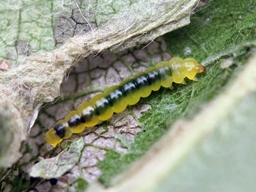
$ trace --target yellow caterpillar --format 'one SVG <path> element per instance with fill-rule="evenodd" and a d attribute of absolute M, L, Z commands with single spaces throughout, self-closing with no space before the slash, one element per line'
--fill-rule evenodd
<path fill-rule="evenodd" d="M 195 78 L 196 74 L 205 72 L 205 67 L 192 58 L 183 59 L 175 57 L 170 60 L 158 63 L 156 66 L 148 68 L 146 71 L 137 74 L 131 78 L 126 79 L 118 85 L 110 87 L 105 93 L 97 95 L 89 102 L 84 102 L 76 111 L 72 111 L 63 119 L 59 121 L 46 133 L 46 141 L 54 147 L 64 139 L 70 138 L 73 133 L 81 133 L 87 127 L 93 127 L 100 121 L 105 121 L 112 117 L 113 113 L 121 113 L 129 105 L 134 105 L 142 98 L 148 97 L 152 91 L 157 91 L 162 86 L 167 88 L 171 88 L 173 82 L 178 84 L 185 83 L 183 79 L 187 78 L 191 80 L 196 80 Z"/>

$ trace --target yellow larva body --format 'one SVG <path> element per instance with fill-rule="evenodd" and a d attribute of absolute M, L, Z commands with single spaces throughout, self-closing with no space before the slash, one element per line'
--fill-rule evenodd
<path fill-rule="evenodd" d="M 172 86 L 173 82 L 178 84 L 183 83 L 185 78 L 192 80 L 195 80 L 196 74 L 205 72 L 205 67 L 192 58 L 183 59 L 175 57 L 170 60 L 158 63 L 156 66 L 148 68 L 146 71 L 137 74 L 131 78 L 126 79 L 118 85 L 110 87 L 105 93 L 97 95 L 89 102 L 84 102 L 76 111 L 72 111 L 63 119 L 59 121 L 46 133 L 46 141 L 54 147 L 64 139 L 69 138 L 74 133 L 81 133 L 86 128 L 95 126 L 100 121 L 105 121 L 112 117 L 113 113 L 121 113 L 129 105 L 134 105 L 142 98 L 148 97 L 152 91 L 157 91 L 162 86 L 167 88 Z"/>

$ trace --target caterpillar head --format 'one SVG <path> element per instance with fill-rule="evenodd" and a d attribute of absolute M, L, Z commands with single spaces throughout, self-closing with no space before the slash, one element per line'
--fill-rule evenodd
<path fill-rule="evenodd" d="M 188 59 L 184 59 L 184 66 L 183 71 L 182 69 L 184 75 L 189 79 L 191 80 L 195 80 L 196 73 L 197 74 L 199 74 L 205 72 L 206 70 L 204 66 L 196 61 L 195 59 L 191 58 L 186 58 Z"/>

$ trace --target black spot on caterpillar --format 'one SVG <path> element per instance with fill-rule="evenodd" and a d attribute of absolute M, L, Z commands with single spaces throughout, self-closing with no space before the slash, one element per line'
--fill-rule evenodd
<path fill-rule="evenodd" d="M 102 94 L 97 95 L 89 102 L 83 102 L 76 111 L 72 111 L 63 119 L 59 121 L 46 133 L 46 141 L 54 147 L 64 139 L 70 138 L 73 133 L 81 133 L 86 128 L 95 126 L 100 121 L 104 121 L 112 117 L 113 113 L 121 113 L 129 105 L 134 105 L 142 98 L 148 97 L 152 91 L 157 91 L 162 86 L 166 88 L 171 88 L 173 82 L 179 84 L 184 83 L 184 79 L 187 78 L 191 80 L 196 80 L 195 76 L 197 74 L 205 72 L 205 67 L 192 58 L 183 59 L 176 57 L 170 59 L 172 60 L 159 62 L 156 66 L 148 68 L 145 72 L 139 73 L 132 77 L 124 80 L 118 85 L 110 87 Z"/>
<path fill-rule="evenodd" d="M 51 184 L 52 185 L 56 185 L 58 181 L 56 178 L 53 178 L 49 179 L 49 181 Z"/>

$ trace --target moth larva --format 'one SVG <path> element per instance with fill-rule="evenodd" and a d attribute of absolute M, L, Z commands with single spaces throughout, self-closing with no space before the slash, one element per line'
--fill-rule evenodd
<path fill-rule="evenodd" d="M 46 141 L 54 147 L 64 139 L 69 138 L 74 133 L 81 133 L 86 128 L 95 126 L 100 121 L 105 121 L 112 117 L 113 113 L 121 113 L 129 105 L 134 105 L 142 98 L 148 97 L 152 91 L 157 91 L 162 86 L 166 88 L 171 88 L 173 82 L 178 84 L 185 83 L 183 79 L 187 78 L 191 80 L 196 80 L 195 78 L 196 74 L 205 72 L 205 67 L 192 58 L 182 59 L 178 57 L 175 57 L 171 59 L 172 60 L 159 62 L 156 66 L 148 68 L 145 72 L 139 73 L 132 77 L 124 80 L 118 85 L 110 87 L 102 94 L 97 95 L 89 102 L 82 103 L 78 109 L 69 113 L 65 118 L 59 121 L 46 133 Z"/>

